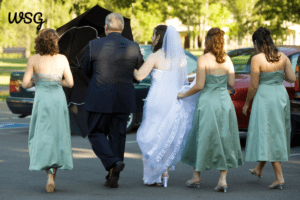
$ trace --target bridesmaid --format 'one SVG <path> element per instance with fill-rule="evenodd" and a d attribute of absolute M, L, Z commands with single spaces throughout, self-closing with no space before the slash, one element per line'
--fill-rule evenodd
<path fill-rule="evenodd" d="M 281 165 L 281 161 L 287 161 L 290 154 L 290 102 L 288 94 L 282 80 L 292 83 L 296 81 L 296 77 L 291 65 L 290 61 L 285 54 L 279 52 L 273 42 L 268 29 L 261 27 L 253 33 L 252 39 L 254 46 L 258 54 L 253 57 L 251 61 L 251 83 L 248 92 L 246 101 L 243 110 L 243 114 L 247 116 L 247 111 L 254 96 L 248 129 L 245 153 L 245 161 L 259 162 L 255 168 L 250 170 L 251 173 L 258 176 L 258 180 L 261 177 L 263 168 L 267 161 L 272 162 L 273 168 L 277 179 L 268 188 L 273 189 L 278 188 L 282 189 L 284 182 Z"/>
<path fill-rule="evenodd" d="M 55 189 L 55 179 L 57 168 L 70 170 L 73 169 L 73 163 L 71 143 L 71 136 L 69 114 L 65 94 L 62 87 L 73 87 L 73 79 L 68 61 L 64 55 L 58 54 L 59 51 L 58 42 L 59 37 L 56 31 L 52 29 L 43 29 L 35 40 L 36 45 L 35 48 L 37 54 L 29 58 L 23 79 L 22 86 L 24 89 L 34 87 L 34 82 L 31 80 L 33 73 L 35 77 L 35 89 L 36 89 L 30 123 L 28 143 L 29 148 L 30 162 L 29 170 L 46 170 L 48 181 L 46 187 L 47 192 L 53 192 Z M 64 75 L 64 80 L 61 79 Z"/>
<path fill-rule="evenodd" d="M 221 172 L 218 184 L 215 190 L 226 192 L 227 186 L 226 177 L 229 168 L 238 168 L 238 165 L 243 165 L 242 154 L 241 150 L 236 112 L 226 86 L 234 87 L 235 77 L 234 68 L 231 60 L 224 50 L 224 32 L 218 28 L 213 28 L 208 31 L 205 41 L 205 46 L 204 55 L 199 57 L 197 63 L 196 84 L 189 90 L 184 93 L 178 93 L 178 99 L 187 97 L 196 93 L 201 90 L 201 93 L 197 103 L 193 121 L 193 126 L 180 161 L 193 167 L 194 171 L 192 179 L 187 182 L 186 185 L 199 188 L 201 180 L 200 175 L 200 171 L 204 171 L 212 169 L 217 169 Z"/>

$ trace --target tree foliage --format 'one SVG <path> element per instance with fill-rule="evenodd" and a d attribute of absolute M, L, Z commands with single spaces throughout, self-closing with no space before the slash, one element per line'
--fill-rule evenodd
<path fill-rule="evenodd" d="M 228 20 L 231 14 L 227 7 L 219 3 L 211 3 L 213 4 L 209 5 L 208 14 L 208 19 L 210 23 L 211 27 L 218 27 L 221 29 L 228 26 L 229 25 Z"/>
<path fill-rule="evenodd" d="M 259 0 L 226 0 L 226 5 L 228 9 L 233 15 L 233 21 L 229 26 L 229 36 L 232 37 L 237 37 L 241 38 L 250 33 L 253 31 L 253 22 L 256 21 L 261 21 L 263 20 L 262 16 L 257 16 L 253 15 L 253 11 L 255 8 L 255 3 Z"/>
<path fill-rule="evenodd" d="M 255 5 L 256 10 L 255 8 L 253 15 L 256 16 L 262 16 L 263 18 L 264 20 L 257 20 L 256 23 L 252 23 L 256 29 L 260 26 L 264 26 L 270 29 L 271 33 L 273 36 L 275 40 L 281 40 L 281 41 L 286 39 L 287 27 L 287 22 L 295 23 L 299 23 L 300 21 L 300 0 L 258 0 L 256 4 Z M 264 22 L 261 22 L 265 20 L 270 23 L 262 23 Z"/>
<path fill-rule="evenodd" d="M 150 42 L 153 29 L 159 24 L 164 23 L 167 18 L 178 17 L 185 26 L 188 27 L 188 35 L 193 36 L 195 43 L 199 34 L 202 38 L 205 34 L 204 26 L 205 24 L 212 27 L 229 27 L 229 36 L 236 38 L 242 38 L 246 35 L 250 35 L 260 26 L 264 26 L 270 29 L 275 40 L 281 39 L 285 39 L 287 32 L 286 22 L 300 23 L 300 0 L 166 0 L 68 0 L 0 0 L 0 46 L 19 46 L 26 47 L 32 53 L 34 53 L 34 40 L 39 32 L 35 23 L 26 24 L 23 22 L 10 24 L 8 20 L 8 13 L 14 14 L 16 12 L 30 12 L 34 14 L 38 12 L 42 12 L 44 21 L 43 28 L 51 28 L 55 29 L 70 21 L 75 17 L 87 11 L 97 4 L 102 7 L 113 12 L 117 12 L 126 17 L 131 19 L 131 23 L 134 39 L 140 43 Z M 231 19 L 230 23 L 227 22 Z"/>
<path fill-rule="evenodd" d="M 153 33 L 154 28 L 159 24 L 163 23 L 165 20 L 166 14 L 165 16 L 163 12 L 161 12 L 161 8 L 164 7 L 166 8 L 167 4 L 163 2 L 161 3 L 163 4 L 155 4 L 152 2 L 138 1 L 132 6 L 131 24 L 133 31 L 133 35 L 135 40 L 140 43 L 144 42 L 147 44 L 148 41 L 151 41 L 151 37 Z"/>

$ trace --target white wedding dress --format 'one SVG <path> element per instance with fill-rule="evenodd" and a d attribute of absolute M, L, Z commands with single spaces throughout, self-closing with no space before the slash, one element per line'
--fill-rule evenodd
<path fill-rule="evenodd" d="M 143 155 L 144 175 L 143 179 L 145 184 L 161 183 L 161 176 L 169 166 L 171 171 L 175 169 L 175 165 L 181 158 L 181 154 L 184 148 L 187 136 L 192 127 L 193 116 L 197 100 L 198 100 L 200 92 L 196 94 L 186 98 L 178 100 L 177 97 L 178 92 L 184 92 L 190 89 L 195 83 L 195 79 L 191 85 L 188 84 L 186 62 L 185 56 L 180 58 L 184 61 L 182 62 L 177 59 L 170 59 L 171 61 L 170 67 L 165 70 L 153 69 L 150 74 L 151 76 L 151 85 L 146 99 L 145 100 L 142 123 L 137 132 L 137 141 Z M 166 34 L 171 40 L 170 33 L 170 25 L 167 30 Z M 168 59 L 168 47 L 164 46 L 163 50 L 167 55 Z M 176 51 L 174 55 L 178 58 Z M 180 67 L 182 63 L 185 65 Z M 177 48 L 182 48 L 181 46 Z"/>

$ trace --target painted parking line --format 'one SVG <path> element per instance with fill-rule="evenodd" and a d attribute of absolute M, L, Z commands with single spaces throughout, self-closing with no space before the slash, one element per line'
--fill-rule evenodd
<path fill-rule="evenodd" d="M 14 119 L 18 119 L 31 118 L 31 116 L 27 116 L 23 118 L 16 117 L 2 118 L 0 118 L 0 120 L 7 120 Z"/>
<path fill-rule="evenodd" d="M 137 141 L 128 141 L 125 143 L 137 143 Z"/>
<path fill-rule="evenodd" d="M 21 130 L 17 131 L 9 131 L 15 133 L 20 132 L 24 132 L 24 130 Z"/>
<path fill-rule="evenodd" d="M 292 154 L 289 156 L 300 156 L 300 154 Z"/>
<path fill-rule="evenodd" d="M 0 123 L 0 129 L 8 129 L 21 128 L 25 128 L 30 126 L 30 124 L 26 123 Z"/>

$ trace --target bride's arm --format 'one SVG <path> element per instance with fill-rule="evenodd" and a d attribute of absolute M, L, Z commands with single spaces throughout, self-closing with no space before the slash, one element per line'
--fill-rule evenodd
<path fill-rule="evenodd" d="M 204 88 L 206 75 L 205 68 L 205 64 L 203 55 L 198 58 L 197 64 L 196 81 L 195 85 L 190 89 L 184 93 L 178 93 L 178 99 L 181 99 L 195 94 Z"/>
<path fill-rule="evenodd" d="M 148 57 L 141 67 L 137 70 L 135 68 L 134 73 L 134 77 L 137 81 L 141 81 L 142 80 L 146 77 L 147 77 L 149 73 L 150 73 L 154 66 L 156 62 L 157 57 L 155 53 L 152 53 L 152 54 L 148 56 Z"/>

